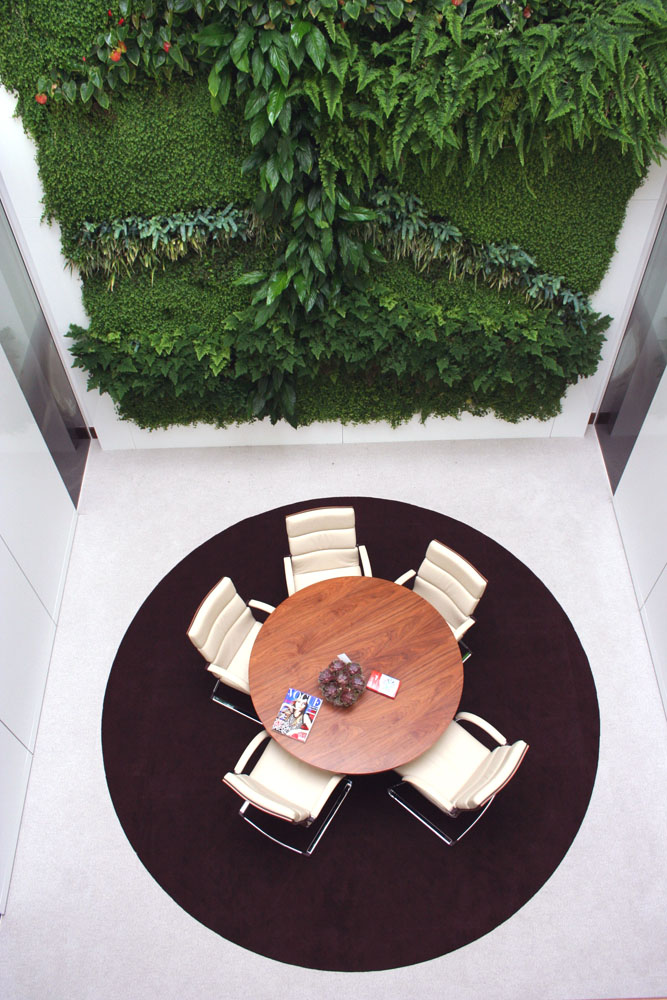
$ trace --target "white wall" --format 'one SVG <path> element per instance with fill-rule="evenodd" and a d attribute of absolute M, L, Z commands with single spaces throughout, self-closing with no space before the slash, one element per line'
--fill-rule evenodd
<path fill-rule="evenodd" d="M 103 449 L 314 443 L 352 443 L 372 441 L 479 438 L 582 436 L 591 414 L 596 409 L 614 360 L 647 259 L 667 195 L 667 161 L 658 166 L 653 165 L 645 182 L 631 200 L 608 274 L 592 301 L 596 310 L 614 317 L 604 350 L 602 363 L 596 375 L 569 389 L 560 415 L 551 421 L 526 420 L 515 426 L 491 417 L 432 418 L 423 424 L 416 418 L 396 429 L 382 422 L 370 425 L 346 426 L 336 423 L 315 425 L 296 431 L 284 422 L 272 427 L 269 421 L 221 430 L 204 425 L 149 432 L 117 419 L 110 397 L 86 391 L 84 374 L 79 369 L 71 370 L 72 384 L 88 424 L 95 427 Z M 59 250 L 59 228 L 40 223 L 42 196 L 32 141 L 24 134 L 20 121 L 12 118 L 14 98 L 0 87 L 0 191 L 56 343 L 67 368 L 70 363 L 65 335 L 71 322 L 88 325 L 81 303 L 79 280 L 66 272 Z"/>
<path fill-rule="evenodd" d="M 0 605 L 0 634 L 2 638 L 2 658 L 0 662 L 0 913 L 4 912 L 28 779 L 66 572 L 77 514 L 4 352 L 0 349 L 0 583 L 2 590 Z"/>
<path fill-rule="evenodd" d="M 667 709 L 667 506 L 665 502 L 667 495 L 667 369 L 661 380 L 614 496 L 614 506 L 664 703 Z"/>
<path fill-rule="evenodd" d="M 613 317 L 607 332 L 600 365 L 595 375 L 589 379 L 583 380 L 569 390 L 563 405 L 563 412 L 554 422 L 552 434 L 556 436 L 579 436 L 585 432 L 585 427 L 591 413 L 597 412 L 632 309 L 667 201 L 667 160 L 660 165 L 652 164 L 645 180 L 632 197 L 627 207 L 624 223 L 616 242 L 616 250 L 604 279 L 591 301 L 596 312 Z"/>

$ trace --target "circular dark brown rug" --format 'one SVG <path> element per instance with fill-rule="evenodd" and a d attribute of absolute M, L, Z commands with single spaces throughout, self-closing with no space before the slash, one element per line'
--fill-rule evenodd
<path fill-rule="evenodd" d="M 595 688 L 585 653 L 564 611 L 538 578 L 502 546 L 462 522 L 405 503 L 366 497 L 313 498 L 243 520 L 207 541 L 178 564 L 143 603 L 121 643 L 109 677 L 102 720 L 103 753 L 110 794 L 123 829 L 146 869 L 182 908 L 211 929 L 240 946 L 285 963 L 322 970 L 367 971 L 393 968 L 426 961 L 468 944 L 506 920 L 537 892 L 563 859 L 583 819 L 596 777 L 600 721 Z M 313 856 L 305 859 L 271 843 L 237 816 L 241 800 L 220 782 L 258 729 L 252 722 L 210 701 L 213 679 L 185 632 L 202 597 L 224 574 L 231 577 L 242 597 L 277 604 L 286 597 L 282 560 L 287 551 L 284 514 L 328 504 L 352 504 L 356 511 L 358 541 L 368 547 L 374 575 L 393 580 L 407 568 L 418 568 L 430 539 L 437 538 L 466 556 L 490 580 L 467 638 L 474 654 L 467 664 L 461 708 L 483 716 L 511 740 L 525 739 L 531 747 L 519 772 L 467 837 L 450 849 L 387 796 L 386 787 L 397 780 L 395 774 L 356 777 L 351 792 Z"/>

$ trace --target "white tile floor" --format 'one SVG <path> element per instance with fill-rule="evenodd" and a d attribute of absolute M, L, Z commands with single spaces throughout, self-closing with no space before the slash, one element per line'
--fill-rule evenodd
<path fill-rule="evenodd" d="M 667 727 L 614 517 L 609 490 L 594 435 L 582 439 L 434 442 L 419 444 L 326 446 L 91 453 L 45 700 L 7 912 L 0 924 L 0 997 L 11 1000 L 68 1000 L 266 998 L 292 993 L 339 1000 L 364 1000 L 376 996 L 504 1000 L 657 996 L 667 993 L 666 903 L 667 897 Z M 542 578 L 568 613 L 588 654 L 597 685 L 602 721 L 599 773 L 586 820 L 566 857 L 542 890 L 517 914 L 484 938 L 456 952 L 416 967 L 374 974 L 313 973 L 262 958 L 224 941 L 181 910 L 147 874 L 123 834 L 106 791 L 100 744 L 101 707 L 108 673 L 117 647 L 138 606 L 164 574 L 199 543 L 243 517 L 287 502 L 337 494 L 389 497 L 436 509 L 469 523 L 506 546 Z"/>

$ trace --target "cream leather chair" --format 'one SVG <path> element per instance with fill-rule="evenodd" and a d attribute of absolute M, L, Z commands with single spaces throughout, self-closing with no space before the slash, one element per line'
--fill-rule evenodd
<path fill-rule="evenodd" d="M 413 590 L 432 604 L 447 621 L 458 642 L 474 623 L 472 614 L 484 592 L 488 581 L 463 557 L 437 540 L 431 540 L 418 571 L 409 570 L 395 581 L 400 586 L 415 577 Z"/>
<path fill-rule="evenodd" d="M 337 577 L 363 575 L 372 576 L 370 564 L 365 546 L 357 545 L 354 507 L 331 507 L 308 510 L 286 516 L 286 526 L 290 555 L 284 559 L 286 582 L 289 595 L 319 581 Z"/>
<path fill-rule="evenodd" d="M 196 612 L 187 632 L 188 637 L 208 663 L 208 669 L 217 680 L 212 696 L 213 699 L 256 721 L 254 713 L 250 715 L 235 703 L 226 700 L 222 693 L 221 684 L 249 696 L 250 692 L 248 677 L 250 654 L 261 625 L 252 614 L 251 607 L 270 613 L 274 610 L 273 606 L 252 599 L 248 605 L 243 601 L 229 577 L 223 577 L 205 597 Z"/>
<path fill-rule="evenodd" d="M 497 793 L 506 785 L 516 772 L 528 748 L 528 744 L 520 740 L 510 745 L 502 734 L 479 716 L 465 712 L 459 712 L 440 738 L 431 748 L 411 762 L 395 769 L 402 777 L 402 781 L 388 789 L 389 795 L 450 846 L 472 828 L 486 810 Z M 471 818 L 456 835 L 448 834 L 432 819 L 427 818 L 409 799 L 406 786 L 412 787 L 445 814 L 453 818 L 464 812 L 470 812 Z M 498 745 L 492 751 L 461 726 L 461 722 L 472 723 L 486 732 Z"/>
<path fill-rule="evenodd" d="M 351 788 L 352 783 L 349 778 L 310 765 L 294 757 L 285 750 L 266 732 L 261 732 L 253 739 L 241 756 L 233 771 L 226 774 L 222 780 L 244 800 L 239 813 L 244 819 L 270 839 L 297 853 L 308 855 L 312 853 Z M 314 831 L 309 832 L 302 846 L 283 840 L 275 828 L 278 824 L 271 824 L 271 817 L 302 827 L 309 827 L 319 819 Z M 269 742 L 258 761 L 249 773 L 245 773 L 246 766 L 267 738 Z"/>

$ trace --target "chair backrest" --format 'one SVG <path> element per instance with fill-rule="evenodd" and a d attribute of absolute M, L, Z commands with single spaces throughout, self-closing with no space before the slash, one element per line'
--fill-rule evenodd
<path fill-rule="evenodd" d="M 254 616 L 240 596 L 230 578 L 224 576 L 206 596 L 197 611 L 186 634 L 208 663 L 213 663 L 224 668 L 228 667 L 234 656 L 256 623 Z"/>
<path fill-rule="evenodd" d="M 414 591 L 434 605 L 454 629 L 458 627 L 471 616 L 484 592 L 488 581 L 463 557 L 437 540 L 431 540 L 413 586 Z"/>
<path fill-rule="evenodd" d="M 289 547 L 295 574 L 307 573 L 359 566 L 359 554 L 356 540 L 355 517 L 354 507 L 330 507 L 313 509 L 286 516 L 286 525 Z"/>
<path fill-rule="evenodd" d="M 522 761 L 528 748 L 528 744 L 520 740 L 510 745 L 504 745 L 494 748 L 458 791 L 453 801 L 455 808 L 463 810 L 476 809 L 483 805 L 506 785 L 516 772 Z"/>

